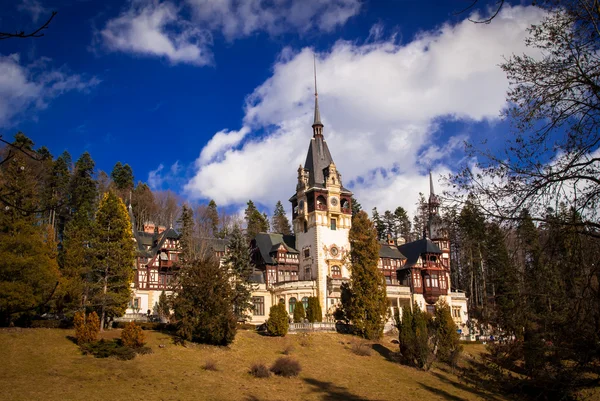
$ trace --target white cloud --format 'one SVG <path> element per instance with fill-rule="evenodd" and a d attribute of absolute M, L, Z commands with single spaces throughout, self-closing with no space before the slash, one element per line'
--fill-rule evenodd
<path fill-rule="evenodd" d="M 526 27 L 542 18 L 541 10 L 533 7 L 506 7 L 490 26 L 465 21 L 455 25 L 445 25 L 434 31 L 423 32 L 411 42 L 399 45 L 392 39 L 363 44 L 340 41 L 318 59 L 319 98 L 325 137 L 346 186 L 350 186 L 365 209 L 370 210 L 374 206 L 384 210 L 401 206 L 413 211 L 418 192 L 426 192 L 428 187 L 427 170 L 433 166 L 436 174 L 451 171 L 450 157 L 467 137 L 460 133 L 445 143 L 437 143 L 441 119 L 477 122 L 495 121 L 504 105 L 508 83 L 499 66 L 504 56 L 525 51 Z M 278 199 L 287 200 L 295 191 L 297 165 L 303 164 L 312 132 L 310 126 L 313 109 L 312 54 L 310 48 L 295 52 L 286 48 L 273 67 L 273 75 L 247 98 L 243 128 L 258 131 L 268 127 L 270 133 L 261 137 L 247 135 L 239 141 L 236 136 L 222 147 L 224 131 L 219 132 L 196 161 L 196 174 L 184 187 L 191 197 L 212 198 L 219 204 L 240 204 L 250 198 L 271 208 Z"/>
<path fill-rule="evenodd" d="M 35 0 L 22 0 L 18 7 L 19 10 L 27 12 L 31 14 L 33 22 L 37 23 L 41 15 L 46 13 L 50 14 L 47 8 L 44 7 L 39 1 Z M 49 14 L 48 16 L 47 18 L 49 18 Z"/>
<path fill-rule="evenodd" d="M 164 57 L 174 64 L 181 63 L 187 63 L 200 66 L 212 63 L 212 53 L 210 49 L 212 38 L 209 32 L 180 17 L 180 9 L 170 2 L 161 2 L 154 0 L 149 2 L 139 1 L 133 1 L 130 8 L 114 19 L 108 21 L 104 29 L 99 33 L 107 50 L 127 52 L 142 55 Z"/>
<path fill-rule="evenodd" d="M 178 182 L 181 178 L 179 176 L 183 169 L 180 164 L 179 161 L 175 161 L 169 168 L 168 170 L 165 170 L 165 166 L 162 162 L 155 170 L 151 170 L 148 175 L 147 182 L 150 188 L 154 190 L 161 190 L 165 184 L 174 184 Z"/>
<path fill-rule="evenodd" d="M 72 74 L 64 67 L 57 69 L 52 69 L 50 59 L 40 59 L 36 63 L 28 65 L 22 65 L 18 53 L 7 56 L 0 55 L 0 127 L 10 126 L 25 115 L 32 117 L 29 112 L 46 108 L 51 100 L 69 91 L 87 92 L 91 88 L 101 81 L 94 77 L 88 79 L 78 74 Z"/>
<path fill-rule="evenodd" d="M 200 66 L 211 64 L 213 60 L 212 47 L 213 34 L 219 32 L 228 40 L 232 40 L 259 32 L 265 32 L 272 36 L 288 32 L 304 33 L 313 30 L 328 32 L 343 24 L 360 10 L 360 0 L 305 0 L 301 1 L 285 0 L 186 0 L 184 6 L 176 6 L 172 1 L 150 0 L 132 0 L 128 8 L 117 17 L 108 21 L 99 34 L 103 44 L 109 50 L 165 58 L 174 64 L 185 63 Z"/>
<path fill-rule="evenodd" d="M 256 32 L 264 31 L 271 35 L 275 35 L 291 31 L 296 31 L 302 33 L 312 30 L 328 32 L 346 23 L 347 20 L 359 12 L 361 5 L 360 0 L 305 0 L 301 1 L 285 0 L 268 1 L 264 0 L 247 0 L 243 1 L 227 0 L 186 0 L 193 12 L 194 20 L 207 26 L 214 31 L 220 31 L 229 40 L 250 35 Z"/>
<path fill-rule="evenodd" d="M 224 152 L 236 146 L 251 130 L 247 127 L 243 127 L 238 131 L 233 131 L 223 130 L 216 133 L 204 147 L 201 152 L 199 160 L 200 165 L 203 165 L 213 161 L 217 157 L 222 156 Z"/>

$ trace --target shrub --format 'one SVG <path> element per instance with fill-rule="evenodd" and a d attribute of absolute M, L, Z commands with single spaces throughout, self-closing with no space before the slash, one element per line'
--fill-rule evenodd
<path fill-rule="evenodd" d="M 445 302 L 441 301 L 436 305 L 435 312 L 434 328 L 435 332 L 435 340 L 437 344 L 437 352 L 436 356 L 439 360 L 452 366 L 455 366 L 463 346 L 460 345 L 460 336 L 457 331 L 457 327 L 452 318 L 450 308 Z"/>
<path fill-rule="evenodd" d="M 212 360 L 207 360 L 209 361 L 206 361 L 203 367 L 204 370 L 211 371 L 218 371 L 216 361 Z"/>
<path fill-rule="evenodd" d="M 288 333 L 289 325 L 288 315 L 285 309 L 285 305 L 281 304 L 276 304 L 270 308 L 269 318 L 267 322 L 267 330 L 270 335 L 275 336 L 284 336 Z"/>
<path fill-rule="evenodd" d="M 302 302 L 298 302 L 295 307 L 294 309 L 293 316 L 293 320 L 295 323 L 299 323 L 303 322 L 306 316 L 306 314 L 303 303 Z"/>
<path fill-rule="evenodd" d="M 96 341 L 100 327 L 100 324 L 98 316 L 95 312 L 90 313 L 86 318 L 84 312 L 80 311 L 80 312 L 75 313 L 74 318 L 75 336 L 77 340 L 77 344 L 80 345 Z"/>
<path fill-rule="evenodd" d="M 322 312 L 320 304 L 318 297 L 308 297 L 308 306 L 306 312 L 306 317 L 310 323 L 317 322 L 322 322 Z"/>
<path fill-rule="evenodd" d="M 121 334 L 121 340 L 124 346 L 132 348 L 138 348 L 142 347 L 145 343 L 145 335 L 142 330 L 140 326 L 133 322 L 129 322 L 123 330 Z"/>
<path fill-rule="evenodd" d="M 404 362 L 410 365 L 416 366 L 422 369 L 429 369 L 433 360 L 431 341 L 432 337 L 431 332 L 432 321 L 429 315 L 421 310 L 416 301 L 412 309 L 408 306 L 403 307 L 402 320 L 398 323 L 399 337 L 400 353 Z"/>
<path fill-rule="evenodd" d="M 285 355 L 291 355 L 295 350 L 296 349 L 292 346 L 294 345 L 287 345 L 283 351 L 282 353 Z"/>
<path fill-rule="evenodd" d="M 145 346 L 143 346 L 136 349 L 135 350 L 136 353 L 140 355 L 143 355 L 152 354 L 153 352 L 152 348 Z"/>
<path fill-rule="evenodd" d="M 296 376 L 300 373 L 301 369 L 299 362 L 291 358 L 287 357 L 282 357 L 277 359 L 273 365 L 270 370 L 275 374 L 280 376 L 287 377 L 291 377 Z"/>
<path fill-rule="evenodd" d="M 362 341 L 356 341 L 352 343 L 352 345 L 351 349 L 353 353 L 359 356 L 369 356 L 373 353 L 371 348 L 366 342 Z"/>
<path fill-rule="evenodd" d="M 254 363 L 251 367 L 249 373 L 253 376 L 259 378 L 266 378 L 270 377 L 271 373 L 270 371 L 265 364 L 261 363 Z"/>
<path fill-rule="evenodd" d="M 90 354 L 97 358 L 107 358 L 113 356 L 121 360 L 130 360 L 134 358 L 136 354 L 135 350 L 129 347 L 119 345 L 116 341 L 111 341 L 99 340 L 101 341 L 89 342 L 80 346 L 81 350 L 84 355 Z"/>

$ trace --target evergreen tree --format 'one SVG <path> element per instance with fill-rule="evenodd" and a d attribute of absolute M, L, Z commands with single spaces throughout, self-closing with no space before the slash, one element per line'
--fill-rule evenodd
<path fill-rule="evenodd" d="M 358 212 L 362 210 L 362 206 L 361 205 L 356 198 L 352 195 L 351 199 L 352 217 L 359 213 Z"/>
<path fill-rule="evenodd" d="M 225 256 L 223 263 L 224 267 L 228 270 L 231 275 L 230 281 L 232 282 L 234 294 L 233 301 L 235 313 L 238 321 L 243 321 L 249 319 L 251 310 L 253 306 L 252 299 L 252 293 L 253 287 L 250 280 L 253 270 L 250 257 L 250 249 L 246 240 L 240 228 L 236 225 L 232 231 L 228 247 L 228 251 Z"/>
<path fill-rule="evenodd" d="M 219 215 L 216 202 L 211 199 L 209 203 L 206 211 L 207 217 L 209 221 L 211 233 L 212 236 L 215 237 L 219 236 Z"/>
<path fill-rule="evenodd" d="M 236 332 L 236 318 L 233 306 L 234 293 L 226 269 L 220 266 L 218 260 L 208 254 L 204 254 L 191 260 L 185 261 L 182 266 L 179 280 L 180 288 L 177 295 L 174 299 L 173 304 L 178 324 L 177 334 L 185 340 L 216 345 L 228 345 L 234 340 Z"/>
<path fill-rule="evenodd" d="M 93 270 L 91 275 L 93 292 L 92 304 L 100 311 L 101 331 L 110 318 L 123 315 L 130 297 L 130 284 L 133 278 L 133 270 L 135 254 L 134 243 L 132 239 L 132 228 L 127 209 L 123 201 L 112 192 L 108 192 L 104 196 L 98 208 L 91 246 L 93 254 Z"/>
<path fill-rule="evenodd" d="M 413 228 L 411 238 L 413 240 L 417 240 L 425 237 L 428 218 L 428 205 L 423 194 L 424 193 L 419 193 L 419 198 L 417 204 L 417 209 L 416 213 L 413 218 Z"/>
<path fill-rule="evenodd" d="M 0 172 L 0 182 L 7 191 L 4 193 L 2 210 L 0 214 L 0 325 L 8 325 L 15 318 L 25 312 L 34 312 L 41 313 L 52 297 L 57 286 L 59 278 L 56 249 L 52 227 L 40 223 L 39 214 L 28 212 L 35 209 L 39 201 L 38 194 L 39 184 L 34 175 L 34 160 L 22 154 L 16 153 L 8 162 L 1 165 Z M 33 146 L 32 142 L 22 134 L 20 138 L 23 148 Z"/>
<path fill-rule="evenodd" d="M 430 340 L 430 331 L 429 326 L 431 320 L 427 314 L 420 309 L 419 305 L 415 302 L 412 307 L 408 306 L 403 307 L 402 317 L 398 327 L 399 333 L 399 339 L 400 353 L 405 363 L 424 369 L 428 369 L 432 361 L 432 350 Z"/>
<path fill-rule="evenodd" d="M 158 303 L 157 303 L 155 308 L 156 308 L 155 312 L 159 317 L 162 321 L 167 321 L 168 323 L 168 319 L 170 316 L 170 305 L 169 300 L 164 290 L 160 294 Z"/>
<path fill-rule="evenodd" d="M 435 307 L 435 314 L 433 322 L 435 333 L 434 333 L 437 352 L 436 353 L 436 359 L 449 364 L 455 366 L 462 348 L 459 342 L 460 338 L 457 327 L 453 320 L 449 306 L 443 301 L 439 301 Z"/>
<path fill-rule="evenodd" d="M 186 204 L 184 204 L 178 221 L 180 234 L 179 245 L 181 251 L 179 258 L 180 264 L 183 265 L 195 259 L 198 253 L 197 246 L 194 236 L 194 222 L 192 209 Z M 203 248 L 201 252 L 205 251 Z"/>
<path fill-rule="evenodd" d="M 388 210 L 386 210 L 383 217 L 384 235 L 384 240 L 390 239 L 395 240 L 397 239 L 398 235 L 397 219 L 396 219 L 394 214 Z"/>
<path fill-rule="evenodd" d="M 74 170 L 70 184 L 70 200 L 69 205 L 71 214 L 75 220 L 80 220 L 89 221 L 93 220 L 96 208 L 97 188 L 95 180 L 93 179 L 95 164 L 88 152 L 84 152 L 75 164 Z"/>
<path fill-rule="evenodd" d="M 290 235 L 292 231 L 291 232 L 291 227 L 282 204 L 281 201 L 278 201 L 275 208 L 272 219 L 272 226 L 273 232 L 282 234 L 286 235 Z"/>
<path fill-rule="evenodd" d="M 266 324 L 268 333 L 273 336 L 284 336 L 287 334 L 289 327 L 289 322 L 288 315 L 285 309 L 285 305 L 282 303 L 278 303 L 270 308 L 269 318 Z"/>
<path fill-rule="evenodd" d="M 298 302 L 294 308 L 293 319 L 295 323 L 301 323 L 305 320 L 306 314 L 303 303 L 302 302 Z"/>
<path fill-rule="evenodd" d="M 308 321 L 312 323 L 315 322 L 322 322 L 322 311 L 318 297 L 309 297 L 306 312 L 306 317 Z"/>
<path fill-rule="evenodd" d="M 375 206 L 372 210 L 372 220 L 377 232 L 377 239 L 380 240 L 385 239 L 385 234 L 386 228 L 384 223 L 376 207 Z M 355 217 L 357 216 L 353 216 L 353 218 Z"/>
<path fill-rule="evenodd" d="M 349 236 L 351 247 L 352 275 L 350 280 L 351 286 L 351 296 L 344 308 L 346 314 L 354 326 L 354 330 L 360 335 L 369 339 L 377 339 L 382 336 L 384 324 L 387 316 L 387 309 L 388 303 L 386 295 L 386 287 L 384 278 L 378 268 L 379 248 L 375 228 L 365 212 L 361 211 L 355 216 Z"/>
<path fill-rule="evenodd" d="M 396 223 L 398 228 L 398 232 L 399 236 L 403 238 L 405 242 L 411 242 L 410 232 L 411 234 L 411 223 L 408 214 L 404 208 L 399 206 L 394 210 L 394 215 L 396 219 Z"/>
<path fill-rule="evenodd" d="M 260 213 L 256 208 L 252 200 L 249 200 L 245 212 L 245 218 L 247 226 L 246 232 L 246 236 L 249 241 L 255 238 L 257 233 L 264 232 L 269 232 L 269 225 L 268 220 L 265 215 Z"/>

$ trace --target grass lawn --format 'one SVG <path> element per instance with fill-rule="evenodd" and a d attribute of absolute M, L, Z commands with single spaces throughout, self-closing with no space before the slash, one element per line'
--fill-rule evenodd
<path fill-rule="evenodd" d="M 77 346 L 66 337 L 74 334 L 72 330 L 48 329 L 2 329 L 0 333 L 0 397 L 4 400 L 156 400 L 350 400 L 397 400 L 410 401 L 486 399 L 500 401 L 502 397 L 481 392 L 460 382 L 458 378 L 444 370 L 436 369 L 425 372 L 403 366 L 389 360 L 389 352 L 398 350 L 389 337 L 374 346 L 371 356 L 358 356 L 352 352 L 350 342 L 357 341 L 354 337 L 338 334 L 311 334 L 307 346 L 301 346 L 299 336 L 289 335 L 284 338 L 263 337 L 252 331 L 239 331 L 233 344 L 227 348 L 196 345 L 185 347 L 174 345 L 171 336 L 157 332 L 146 331 L 149 346 L 155 351 L 151 355 L 139 355 L 132 361 L 122 361 L 112 358 L 102 359 L 81 355 Z M 247 373 L 253 362 L 262 362 L 270 366 L 288 346 L 294 347 L 290 355 L 301 363 L 302 371 L 297 378 L 272 377 L 265 379 L 254 378 Z M 215 361 L 218 371 L 207 371 L 202 368 L 207 361 Z M 481 349 L 470 345 L 465 347 L 466 353 L 477 354 Z M 118 336 L 121 330 L 113 330 L 106 333 L 106 338 Z"/>

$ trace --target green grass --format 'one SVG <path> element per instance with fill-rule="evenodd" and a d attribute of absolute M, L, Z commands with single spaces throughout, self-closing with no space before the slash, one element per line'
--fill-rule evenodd
<path fill-rule="evenodd" d="M 236 400 L 399 400 L 403 401 L 504 399 L 498 396 L 482 393 L 461 383 L 457 377 L 443 370 L 435 369 L 425 372 L 403 366 L 389 360 L 389 353 L 398 349 L 388 338 L 384 339 L 369 356 L 358 356 L 352 352 L 353 337 L 339 334 L 313 334 L 309 341 L 301 341 L 300 336 L 290 335 L 284 338 L 264 337 L 249 331 L 239 331 L 234 343 L 229 348 L 195 345 L 185 347 L 174 345 L 171 337 L 162 333 L 146 331 L 149 346 L 155 351 L 151 355 L 140 355 L 130 361 L 121 361 L 113 358 L 101 359 L 82 355 L 76 345 L 67 338 L 74 331 L 55 329 L 2 329 L 0 333 L 0 380 L 3 400 L 121 400 L 153 399 Z M 302 370 L 298 377 L 286 378 L 273 376 L 269 378 L 255 378 L 248 373 L 252 364 L 259 361 L 269 366 L 287 349 L 292 349 L 290 356 L 300 362 Z M 208 361 L 215 361 L 217 371 L 203 369 Z M 106 338 L 118 336 L 119 329 L 106 333 Z M 472 349 L 471 354 L 478 353 L 479 349 Z"/>

